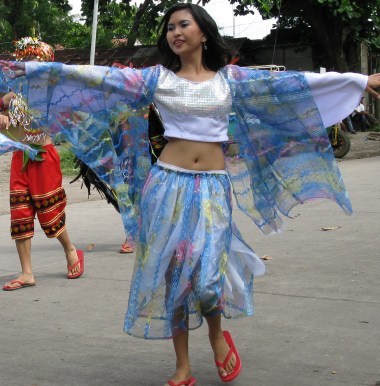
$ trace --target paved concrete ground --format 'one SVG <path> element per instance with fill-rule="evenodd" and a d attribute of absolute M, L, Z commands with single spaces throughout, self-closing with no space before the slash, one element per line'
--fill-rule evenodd
<path fill-rule="evenodd" d="M 260 256 L 267 255 L 273 259 L 266 261 L 267 275 L 257 278 L 255 285 L 256 317 L 224 322 L 224 326 L 232 332 L 241 354 L 243 365 L 242 375 L 232 384 L 238 386 L 309 386 L 342 385 L 348 386 L 375 385 L 380 379 L 380 292 L 379 279 L 380 243 L 379 239 L 380 191 L 380 157 L 342 162 L 341 167 L 356 213 L 348 217 L 334 204 L 324 201 L 315 202 L 294 209 L 295 220 L 287 220 L 284 234 L 267 237 L 260 234 L 249 221 L 236 211 L 238 225 L 247 240 Z M 112 207 L 101 200 L 67 205 L 69 232 L 78 249 L 94 244 L 92 251 L 85 254 L 85 275 L 77 280 L 65 280 L 65 261 L 57 241 L 45 239 L 39 229 L 34 240 L 33 264 L 38 286 L 11 292 L 0 291 L 0 317 L 0 386 L 82 386 L 135 385 L 162 386 L 173 371 L 174 357 L 170 341 L 146 341 L 132 338 L 121 332 L 126 307 L 134 255 L 121 255 L 117 253 L 123 234 L 120 220 Z M 216 374 L 207 338 L 207 328 L 203 326 L 191 334 L 190 347 L 194 373 L 200 386 L 222 385 Z M 8 236 L 9 214 L 0 215 L 0 283 L 17 276 L 19 265 L 13 242 Z M 323 227 L 335 228 L 324 232 Z"/>

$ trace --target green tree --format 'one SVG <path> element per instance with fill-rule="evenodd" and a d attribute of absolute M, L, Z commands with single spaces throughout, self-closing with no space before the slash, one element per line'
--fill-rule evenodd
<path fill-rule="evenodd" d="M 2 39 L 7 38 L 12 40 L 25 36 L 49 35 L 53 31 L 58 32 L 54 25 L 68 19 L 67 13 L 72 9 L 66 0 L 0 0 L 0 22 L 1 28 L 0 33 Z"/>
<path fill-rule="evenodd" d="M 93 17 L 94 4 L 94 0 L 82 0 L 81 3 L 81 15 L 84 19 L 85 24 L 88 26 L 92 25 Z M 98 14 L 102 14 L 107 11 L 107 6 L 113 1 L 111 0 L 99 0 L 98 5 Z"/>
<path fill-rule="evenodd" d="M 379 53 L 380 47 L 379 31 L 380 27 L 380 0 L 240 0 L 229 0 L 231 4 L 236 4 L 235 13 L 240 14 L 254 13 L 254 7 L 258 9 L 263 18 L 279 17 L 277 26 L 281 28 L 293 27 L 299 31 L 300 37 L 319 45 L 323 53 L 324 64 L 329 70 L 345 71 L 349 69 L 349 48 L 356 43 L 364 41 L 368 44 L 369 49 Z M 207 4 L 210 0 L 203 0 Z"/>
<path fill-rule="evenodd" d="M 294 28 L 299 34 L 301 42 L 315 45 L 321 53 L 319 58 L 325 67 L 339 71 L 347 71 L 356 59 L 352 52 L 352 46 L 361 41 L 366 42 L 371 50 L 375 52 L 380 50 L 380 40 L 379 36 L 380 20 L 380 0 L 227 0 L 234 5 L 235 14 L 243 15 L 258 12 L 265 18 L 278 17 L 277 28 Z M 128 36 L 128 46 L 133 46 L 137 40 L 145 44 L 155 42 L 157 27 L 163 13 L 178 0 L 166 0 L 162 1 L 146 0 L 136 7 L 134 0 L 123 0 L 119 2 L 120 19 L 113 20 L 110 16 L 100 24 L 100 28 L 111 28 L 115 36 Z M 92 19 L 93 0 L 82 0 L 82 11 L 88 20 Z M 101 15 L 112 9 L 108 7 L 116 0 L 99 0 L 99 10 Z M 207 4 L 211 0 L 200 0 L 203 5 Z M 126 27 L 123 31 L 123 23 Z"/>
<path fill-rule="evenodd" d="M 132 27 L 129 32 L 128 41 L 128 46 L 133 46 L 137 39 L 145 43 L 149 36 L 155 43 L 157 35 L 157 28 L 160 22 L 161 18 L 165 11 L 177 2 L 176 0 L 168 0 L 156 2 L 152 0 L 146 0 L 139 5 L 134 15 Z M 131 0 L 123 0 L 129 7 Z"/>
<path fill-rule="evenodd" d="M 74 21 L 72 17 L 67 14 L 72 9 L 67 0 L 0 0 L 0 39 L 2 43 L 1 48 L 2 52 L 9 52 L 14 50 L 12 42 L 24 36 L 37 36 L 48 43 L 53 45 L 58 44 L 68 47 L 89 47 L 91 40 L 91 29 L 79 23 Z"/>
<path fill-rule="evenodd" d="M 143 44 L 154 44 L 156 40 L 157 32 L 156 30 L 162 15 L 169 7 L 178 2 L 177 0 L 166 0 L 162 1 L 146 0 L 137 7 L 134 0 L 123 0 L 119 1 L 113 0 L 99 0 L 99 5 L 98 10 L 99 14 L 98 23 L 98 30 L 99 38 L 97 42 L 103 41 L 102 36 L 106 36 L 107 32 L 102 29 L 108 30 L 108 36 L 119 37 L 128 37 L 128 46 L 134 46 L 137 41 Z M 82 0 L 81 13 L 85 20 L 86 25 L 92 25 L 93 4 L 93 0 Z"/>
<path fill-rule="evenodd" d="M 155 44 L 154 33 L 149 32 L 146 28 L 142 28 L 136 36 L 132 44 L 130 43 L 131 37 L 131 31 L 133 28 L 136 17 L 139 10 L 135 5 L 130 5 L 125 2 L 118 2 L 114 0 L 107 5 L 99 16 L 98 23 L 97 44 L 104 47 L 110 45 L 113 39 L 128 39 L 129 46 L 133 46 L 137 40 L 143 44 Z"/>
<path fill-rule="evenodd" d="M 51 2 L 56 5 L 58 9 L 62 10 L 66 14 L 72 10 L 72 8 L 69 3 L 68 0 L 52 0 Z"/>
<path fill-rule="evenodd" d="M 227 0 L 235 6 L 235 13 L 242 15 L 259 11 L 263 18 L 278 17 L 277 27 L 282 28 L 294 28 L 298 32 L 301 42 L 319 46 L 321 64 L 330 70 L 347 71 L 357 58 L 350 48 L 360 42 L 366 42 L 370 50 L 377 55 L 380 51 L 380 0 Z M 76 22 L 68 14 L 70 7 L 67 0 L 0 0 L 0 39 L 6 43 L 23 36 L 40 36 L 50 44 L 59 43 L 67 47 L 90 47 L 92 18 L 94 0 L 82 0 L 81 7 L 84 24 Z M 113 38 L 128 38 L 128 46 L 134 46 L 137 40 L 144 44 L 152 44 L 156 41 L 157 27 L 164 12 L 178 0 L 146 0 L 137 6 L 134 0 L 100 0 L 97 39 L 97 47 L 110 47 Z M 211 0 L 202 0 L 203 5 Z"/>

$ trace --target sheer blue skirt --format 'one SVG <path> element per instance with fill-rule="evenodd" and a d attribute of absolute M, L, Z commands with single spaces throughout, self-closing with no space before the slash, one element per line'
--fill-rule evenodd
<path fill-rule="evenodd" d="M 229 177 L 225 171 L 202 172 L 182 169 L 160 162 L 151 167 L 142 195 L 139 240 L 124 329 L 128 334 L 149 339 L 170 338 L 181 330 L 194 329 L 201 325 L 204 316 L 210 316 L 220 313 L 229 318 L 253 314 L 253 277 L 264 273 L 264 265 L 242 238 L 232 220 L 231 191 Z"/>

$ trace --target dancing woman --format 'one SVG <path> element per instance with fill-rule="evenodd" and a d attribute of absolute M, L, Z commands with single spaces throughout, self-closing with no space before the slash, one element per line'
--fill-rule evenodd
<path fill-rule="evenodd" d="M 40 112 L 48 125 L 59 114 L 66 113 L 61 130 L 87 163 L 103 157 L 99 164 L 105 179 L 111 177 L 119 198 L 124 196 L 121 210 L 126 228 L 137 240 L 137 255 L 124 328 L 128 334 L 148 339 L 172 338 L 177 359 L 175 372 L 165 385 L 196 385 L 191 370 L 188 349 L 189 330 L 200 326 L 204 318 L 208 325 L 210 342 L 220 378 L 229 382 L 237 377 L 241 368 L 241 360 L 230 334 L 222 329 L 222 315 L 229 318 L 253 314 L 253 277 L 264 273 L 264 265 L 242 238 L 232 220 L 231 195 L 233 191 L 238 205 L 264 233 L 281 230 L 281 214 L 286 215 L 297 204 L 316 198 L 326 198 L 336 201 L 347 213 L 351 213 L 351 206 L 325 132 L 326 127 L 342 119 L 353 110 L 365 89 L 378 96 L 373 89 L 380 86 L 380 75 L 343 74 L 329 73 L 325 75 L 292 72 L 276 73 L 252 70 L 229 65 L 229 51 L 214 21 L 202 7 L 187 3 L 180 3 L 171 8 L 163 17 L 158 46 L 164 58 L 164 64 L 140 70 L 54 64 L 3 65 L 5 73 L 24 94 L 31 106 Z M 155 164 L 151 166 L 147 136 L 147 121 L 138 113 L 153 102 L 160 113 L 168 142 Z M 129 114 L 129 126 L 120 141 L 115 140 L 110 147 L 98 139 L 119 114 Z M 223 144 L 228 141 L 228 117 L 233 108 L 238 121 L 234 139 L 238 147 L 239 161 L 226 158 Z M 124 171 L 117 168 L 120 163 L 112 149 L 117 147 L 123 142 Z M 70 112 L 82 114 L 80 125 L 74 125 L 68 117 Z M 129 177 L 120 185 L 116 176 L 126 170 Z"/>

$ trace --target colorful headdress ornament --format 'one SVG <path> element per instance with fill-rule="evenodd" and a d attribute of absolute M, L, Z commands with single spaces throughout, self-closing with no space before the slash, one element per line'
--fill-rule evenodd
<path fill-rule="evenodd" d="M 29 57 L 36 57 L 39 61 L 44 62 L 49 62 L 54 60 L 54 50 L 51 46 L 44 42 L 40 41 L 34 37 L 24 37 L 19 40 L 14 42 L 15 47 L 15 51 L 13 54 L 17 61 L 21 61 Z"/>

